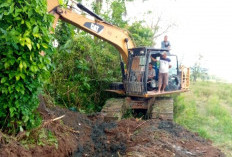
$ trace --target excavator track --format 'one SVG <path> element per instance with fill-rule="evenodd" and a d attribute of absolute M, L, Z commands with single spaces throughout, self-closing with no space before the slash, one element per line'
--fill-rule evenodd
<path fill-rule="evenodd" d="M 124 115 L 127 109 L 128 109 L 128 105 L 126 105 L 126 99 L 124 98 L 112 98 L 108 100 L 107 100 L 101 111 L 102 115 L 104 116 L 104 120 L 106 121 L 110 121 L 121 120 L 123 115 Z"/>
<path fill-rule="evenodd" d="M 158 119 L 156 118 L 160 119 L 165 120 L 171 120 L 172 122 L 173 118 L 173 98 L 171 97 L 157 97 L 152 107 L 151 118 L 154 119 Z"/>
<path fill-rule="evenodd" d="M 137 101 L 133 100 L 132 101 L 130 97 L 125 97 L 127 98 L 114 98 L 107 100 L 101 112 L 102 112 L 103 115 L 106 122 L 107 121 L 121 120 L 123 116 L 129 108 L 130 109 L 135 109 L 133 110 L 140 109 L 147 109 L 147 113 L 146 117 L 149 119 L 156 119 L 169 120 L 173 121 L 173 98 L 171 97 L 157 97 L 145 99 L 144 99 L 143 103 L 141 100 Z"/>

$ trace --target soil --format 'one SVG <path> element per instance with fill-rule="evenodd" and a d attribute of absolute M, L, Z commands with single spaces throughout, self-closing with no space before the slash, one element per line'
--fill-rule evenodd
<path fill-rule="evenodd" d="M 58 141 L 58 148 L 54 145 L 38 146 L 33 145 L 26 147 L 20 141 L 14 138 L 5 140 L 7 139 L 0 132 L 0 157 L 16 157 L 20 156 L 47 157 L 67 156 L 80 157 L 169 157 L 173 156 L 178 157 L 221 157 L 225 156 L 219 149 L 213 146 L 211 141 L 203 139 L 197 135 L 170 121 L 152 120 L 145 120 L 130 118 L 132 119 L 126 119 L 116 122 L 105 122 L 104 118 L 101 114 L 85 115 L 62 108 L 58 107 L 45 108 L 45 101 L 41 101 L 39 109 L 44 121 L 43 128 L 51 131 L 56 137 Z M 64 115 L 66 115 L 59 120 L 51 121 L 55 118 Z M 21 136 L 19 134 L 16 138 Z"/>

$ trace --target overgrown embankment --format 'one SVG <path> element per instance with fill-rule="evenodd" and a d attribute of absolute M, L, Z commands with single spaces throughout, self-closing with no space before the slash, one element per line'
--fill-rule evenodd
<path fill-rule="evenodd" d="M 175 121 L 179 124 L 194 132 L 198 132 L 200 136 L 213 141 L 213 143 L 226 153 L 227 156 L 232 156 L 232 88 L 231 84 L 212 82 L 197 82 L 192 84 L 191 85 L 191 91 L 180 95 L 176 97 L 175 106 Z"/>

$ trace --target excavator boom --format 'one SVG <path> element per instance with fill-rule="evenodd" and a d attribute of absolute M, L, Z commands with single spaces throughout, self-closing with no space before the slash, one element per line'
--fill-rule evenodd
<path fill-rule="evenodd" d="M 136 47 L 135 46 L 130 37 L 127 31 L 112 25 L 105 22 L 99 17 L 95 17 L 95 20 L 92 20 L 80 14 L 75 13 L 73 10 L 65 8 L 61 8 L 59 4 L 58 0 L 47 0 L 47 11 L 55 16 L 55 18 L 53 26 L 55 28 L 59 19 L 61 19 L 61 20 L 69 23 L 97 37 L 110 43 L 118 50 L 121 55 L 124 62 L 125 63 L 127 63 L 128 55 L 128 49 L 132 48 Z M 79 8 L 83 7 L 80 3 L 78 6 Z M 88 9 L 84 7 L 85 11 Z M 90 13 L 92 12 L 88 10 Z"/>

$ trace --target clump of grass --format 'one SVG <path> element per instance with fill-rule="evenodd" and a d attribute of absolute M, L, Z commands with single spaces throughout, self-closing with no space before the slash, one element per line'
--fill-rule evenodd
<path fill-rule="evenodd" d="M 204 82 L 197 82 L 191 85 L 191 91 L 187 93 L 184 93 L 176 97 L 175 96 L 174 111 L 174 118 L 176 122 L 182 125 L 188 129 L 197 133 L 204 138 L 213 140 L 214 144 L 218 146 L 224 151 L 227 156 L 232 156 L 232 95 L 232 88 L 231 84 L 222 83 Z"/>

